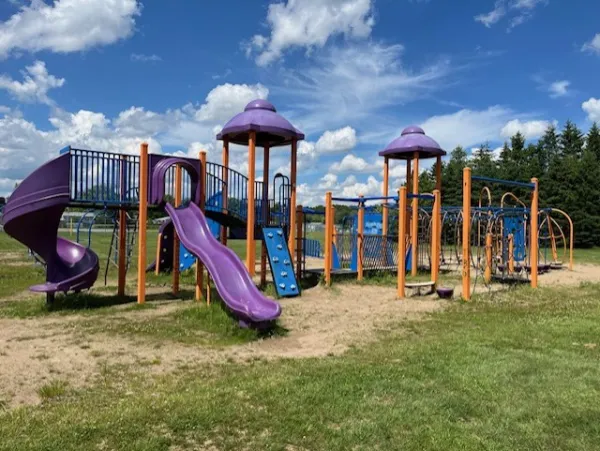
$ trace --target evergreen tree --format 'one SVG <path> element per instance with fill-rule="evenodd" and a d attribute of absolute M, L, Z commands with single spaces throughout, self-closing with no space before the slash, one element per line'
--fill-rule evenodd
<path fill-rule="evenodd" d="M 467 166 L 467 152 L 460 146 L 451 151 L 449 163 L 442 165 L 442 194 L 443 204 L 449 206 L 456 206 L 462 204 L 462 178 L 463 168 Z"/>
<path fill-rule="evenodd" d="M 586 140 L 586 146 L 595 156 L 599 163 L 600 161 L 600 128 L 596 122 L 594 122 L 587 135 Z"/>
<path fill-rule="evenodd" d="M 493 152 L 490 148 L 488 143 L 485 143 L 475 150 L 473 154 L 473 168 L 474 174 L 481 176 L 492 177 L 497 177 L 496 163 L 494 159 Z"/>
<path fill-rule="evenodd" d="M 564 128 L 560 135 L 559 140 L 560 152 L 563 157 L 568 157 L 581 158 L 584 146 L 584 135 L 575 124 L 568 120 L 566 123 Z"/>

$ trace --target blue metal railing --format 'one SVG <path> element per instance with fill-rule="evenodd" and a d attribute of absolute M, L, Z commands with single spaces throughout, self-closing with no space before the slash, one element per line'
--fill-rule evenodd
<path fill-rule="evenodd" d="M 139 156 L 118 154 L 106 152 L 69 148 L 70 158 L 70 194 L 72 202 L 90 203 L 106 205 L 117 205 L 134 204 L 139 201 L 138 191 L 139 175 Z"/>

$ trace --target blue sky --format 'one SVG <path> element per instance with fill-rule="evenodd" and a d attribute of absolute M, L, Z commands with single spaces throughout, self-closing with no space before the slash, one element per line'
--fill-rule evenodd
<path fill-rule="evenodd" d="M 267 97 L 288 119 L 306 132 L 307 140 L 300 147 L 299 199 L 305 204 L 321 203 L 325 191 L 331 189 L 343 195 L 374 194 L 381 191 L 381 161 L 376 154 L 408 124 L 419 124 L 448 151 L 460 143 L 469 150 L 487 141 L 495 148 L 518 130 L 534 141 L 548 124 L 573 119 L 583 130 L 600 117 L 600 89 L 597 82 L 600 67 L 600 3 L 583 0 L 479 0 L 250 0 L 142 2 L 134 0 L 6 0 L 0 4 L 0 194 L 7 194 L 18 181 L 66 145 L 121 152 L 135 152 L 140 142 L 147 139 L 152 151 L 195 155 L 206 148 L 210 159 L 220 161 L 220 149 L 213 136 L 227 120 L 254 97 Z M 273 152 L 272 170 L 288 171 L 288 150 Z M 241 147 L 232 153 L 232 166 L 247 171 L 246 153 Z M 392 168 L 393 185 L 402 183 L 403 167 Z"/>

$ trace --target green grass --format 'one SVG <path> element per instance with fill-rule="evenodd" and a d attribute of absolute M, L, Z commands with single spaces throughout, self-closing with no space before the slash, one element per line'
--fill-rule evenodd
<path fill-rule="evenodd" d="M 471 304 L 458 303 L 446 311 L 431 315 L 426 321 L 403 323 L 381 336 L 380 341 L 364 349 L 354 349 L 339 357 L 252 362 L 246 365 L 233 363 L 183 368 L 176 373 L 158 376 L 128 374 L 108 368 L 100 383 L 41 406 L 18 409 L 0 415 L 0 449 L 128 449 L 133 450 L 210 449 L 235 450 L 239 449 L 384 450 L 480 450 L 544 450 L 548 449 L 577 450 L 597 449 L 600 442 L 600 380 L 597 375 L 600 362 L 600 285 L 586 285 L 578 289 L 523 289 L 477 297 Z"/>
<path fill-rule="evenodd" d="M 574 264 L 577 265 L 577 263 L 586 263 L 600 265 L 600 247 L 594 247 L 596 248 L 584 249 L 574 249 Z M 568 265 L 568 260 L 563 262 L 563 264 Z"/>
<path fill-rule="evenodd" d="M 63 396 L 66 392 L 68 386 L 68 382 L 61 380 L 55 380 L 44 385 L 38 389 L 38 394 L 43 401 L 47 401 Z"/>
<path fill-rule="evenodd" d="M 141 338 L 145 341 L 150 340 L 157 343 L 168 341 L 204 346 L 217 347 L 246 343 L 265 337 L 264 333 L 251 329 L 243 329 L 230 317 L 219 302 L 213 302 L 209 307 L 202 303 L 192 303 L 166 315 L 133 321 L 129 318 L 122 316 L 118 317 L 100 318 L 77 324 L 77 328 L 80 333 L 106 333 L 127 336 L 131 338 Z M 284 334 L 285 330 L 278 328 L 268 334 Z"/>

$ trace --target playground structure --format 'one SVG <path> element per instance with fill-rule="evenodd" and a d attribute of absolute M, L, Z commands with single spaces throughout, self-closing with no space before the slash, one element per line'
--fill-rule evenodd
<path fill-rule="evenodd" d="M 8 233 L 31 249 L 46 264 L 46 282 L 32 287 L 33 291 L 45 293 L 51 303 L 56 293 L 89 289 L 95 282 L 99 272 L 99 258 L 92 249 L 58 236 L 59 220 L 68 206 L 90 209 L 99 209 L 114 218 L 113 243 L 109 257 L 116 259 L 118 270 L 117 293 L 124 296 L 128 261 L 135 237 L 138 244 L 137 303 L 145 302 L 148 209 L 165 209 L 174 228 L 172 250 L 173 293 L 178 295 L 180 271 L 180 243 L 194 256 L 196 271 L 196 300 L 203 296 L 204 266 L 208 269 L 207 289 L 211 278 L 225 304 L 241 325 L 266 326 L 278 317 L 281 311 L 279 304 L 264 297 L 254 285 L 255 261 L 254 239 L 262 234 L 263 227 L 272 226 L 264 239 L 276 243 L 269 247 L 263 242 L 261 261 L 261 281 L 265 281 L 267 256 L 277 286 L 285 296 L 299 295 L 299 287 L 294 274 L 295 227 L 296 201 L 296 170 L 297 142 L 305 136 L 275 111 L 272 104 L 261 99 L 248 103 L 244 111 L 230 120 L 216 138 L 223 141 L 223 164 L 206 162 L 206 153 L 200 152 L 199 159 L 148 154 L 148 144 L 142 144 L 139 156 L 70 148 L 62 149 L 59 157 L 44 164 L 23 181 L 11 196 L 3 212 L 4 227 Z M 289 179 L 278 173 L 274 178 L 273 197 L 269 197 L 269 149 L 281 146 L 291 146 L 291 173 Z M 249 177 L 229 168 L 229 143 L 248 145 Z M 226 246 L 229 228 L 246 228 L 246 267 Z M 264 148 L 264 182 L 256 181 L 255 169 L 256 145 Z M 213 235 L 207 218 L 219 223 L 219 241 Z M 132 222 L 135 226 L 128 241 L 128 227 Z M 43 226 L 33 232 L 32 224 Z M 127 217 L 137 211 L 137 218 Z"/>
<path fill-rule="evenodd" d="M 331 285 L 332 276 L 343 274 L 356 274 L 357 280 L 362 280 L 365 271 L 397 271 L 397 297 L 404 297 L 406 287 L 419 293 L 422 288 L 434 288 L 438 286 L 440 272 L 457 271 L 461 273 L 463 299 L 470 300 L 472 290 L 471 269 L 475 274 L 475 284 L 480 275 L 485 285 L 495 282 L 506 283 L 528 283 L 535 289 L 538 285 L 538 274 L 563 268 L 563 260 L 569 259 L 569 269 L 573 270 L 573 252 L 574 232 L 572 220 L 565 212 L 552 208 L 539 208 L 539 190 L 537 178 L 527 182 L 504 180 L 472 175 L 470 167 L 464 169 L 463 192 L 463 206 L 441 206 L 441 159 L 445 152 L 418 127 L 410 126 L 379 154 L 384 157 L 383 190 L 381 197 L 338 198 L 328 191 L 325 200 L 325 252 L 311 240 L 303 239 L 303 256 L 324 256 L 324 270 L 307 270 L 305 264 L 297 271 L 323 273 L 326 285 Z M 400 188 L 396 196 L 388 196 L 389 159 L 401 159 L 406 161 L 406 186 Z M 432 194 L 419 193 L 419 160 L 435 157 L 436 188 Z M 530 206 L 511 191 L 503 193 L 498 206 L 492 206 L 492 191 L 488 185 L 510 186 L 531 192 Z M 334 202 L 356 203 L 356 214 L 346 218 L 336 228 Z M 472 206 L 472 181 L 482 185 L 477 206 Z M 431 279 L 424 282 L 406 279 L 407 272 L 414 278 L 419 272 L 428 271 Z M 367 202 L 384 201 L 380 205 L 368 207 Z M 307 210 L 306 214 L 318 214 L 313 210 Z M 562 244 L 562 260 L 558 255 Z M 305 232 L 300 231 L 299 236 L 305 236 Z"/>
<path fill-rule="evenodd" d="M 464 168 L 463 207 L 442 207 L 441 159 L 447 153 L 419 127 L 409 126 L 378 155 L 384 157 L 382 196 L 343 198 L 327 192 L 323 213 L 296 206 L 297 143 L 305 137 L 266 100 L 255 100 L 226 124 L 216 138 L 223 143 L 221 164 L 208 161 L 204 151 L 196 158 L 149 154 L 147 144 L 142 144 L 139 156 L 68 148 L 23 180 L 3 208 L 4 230 L 30 248 L 33 255 L 46 265 L 46 282 L 30 288 L 45 294 L 49 303 L 57 292 L 79 291 L 92 287 L 101 268 L 97 254 L 91 249 L 91 226 L 102 215 L 112 223 L 111 243 L 105 271 L 105 283 L 111 263 L 118 268 L 117 293 L 123 297 L 134 244 L 138 245 L 137 280 L 137 302 L 145 302 L 146 271 L 171 271 L 173 294 L 178 295 L 180 271 L 195 267 L 195 298 L 210 301 L 211 278 L 226 305 L 242 325 L 264 326 L 280 316 L 280 306 L 260 293 L 251 278 L 256 274 L 255 238 L 261 239 L 260 282 L 265 285 L 269 269 L 279 297 L 300 295 L 300 280 L 307 273 L 323 274 L 327 286 L 336 274 L 355 274 L 359 282 L 369 270 L 397 272 L 397 295 L 404 298 L 406 288 L 419 292 L 438 288 L 440 271 L 462 267 L 462 298 L 469 300 L 471 293 L 471 270 L 483 275 L 484 283 L 526 281 L 536 288 L 538 273 L 563 267 L 557 251 L 562 243 L 564 261 L 569 243 L 569 268 L 573 267 L 573 223 L 565 212 L 551 208 L 539 209 L 537 179 L 527 183 L 472 176 L 470 168 Z M 493 207 L 490 187 L 481 188 L 478 207 L 472 207 L 472 182 L 515 186 L 531 191 L 530 207 L 511 191 L 502 196 L 499 207 Z M 149 209 L 165 210 L 169 217 L 157 232 L 157 250 L 154 263 L 147 266 L 147 222 Z M 77 226 L 77 244 L 58 236 L 59 219 L 67 206 L 87 209 Z M 290 176 L 275 174 L 270 188 L 269 163 L 271 149 L 286 146 L 291 147 Z M 324 251 L 319 242 L 307 238 L 304 218 L 310 214 L 324 214 L 325 230 Z M 435 188 L 432 193 L 420 193 L 419 172 L 421 161 L 435 157 Z M 389 194 L 390 159 L 406 162 L 406 184 L 393 195 Z M 230 144 L 248 146 L 248 176 L 229 167 Z M 245 267 L 226 245 L 230 235 L 247 239 Z M 334 203 L 351 203 L 354 211 L 336 227 Z M 263 148 L 263 180 L 255 180 L 256 146 Z M 306 268 L 306 256 L 324 257 L 324 269 Z M 89 215 L 87 247 L 81 244 L 80 230 Z M 416 280 L 418 273 L 428 272 L 428 280 Z M 204 267 L 209 271 L 204 295 Z M 42 224 L 40 231 L 32 232 L 32 224 Z M 564 232 L 565 220 L 569 228 L 568 238 Z"/>

